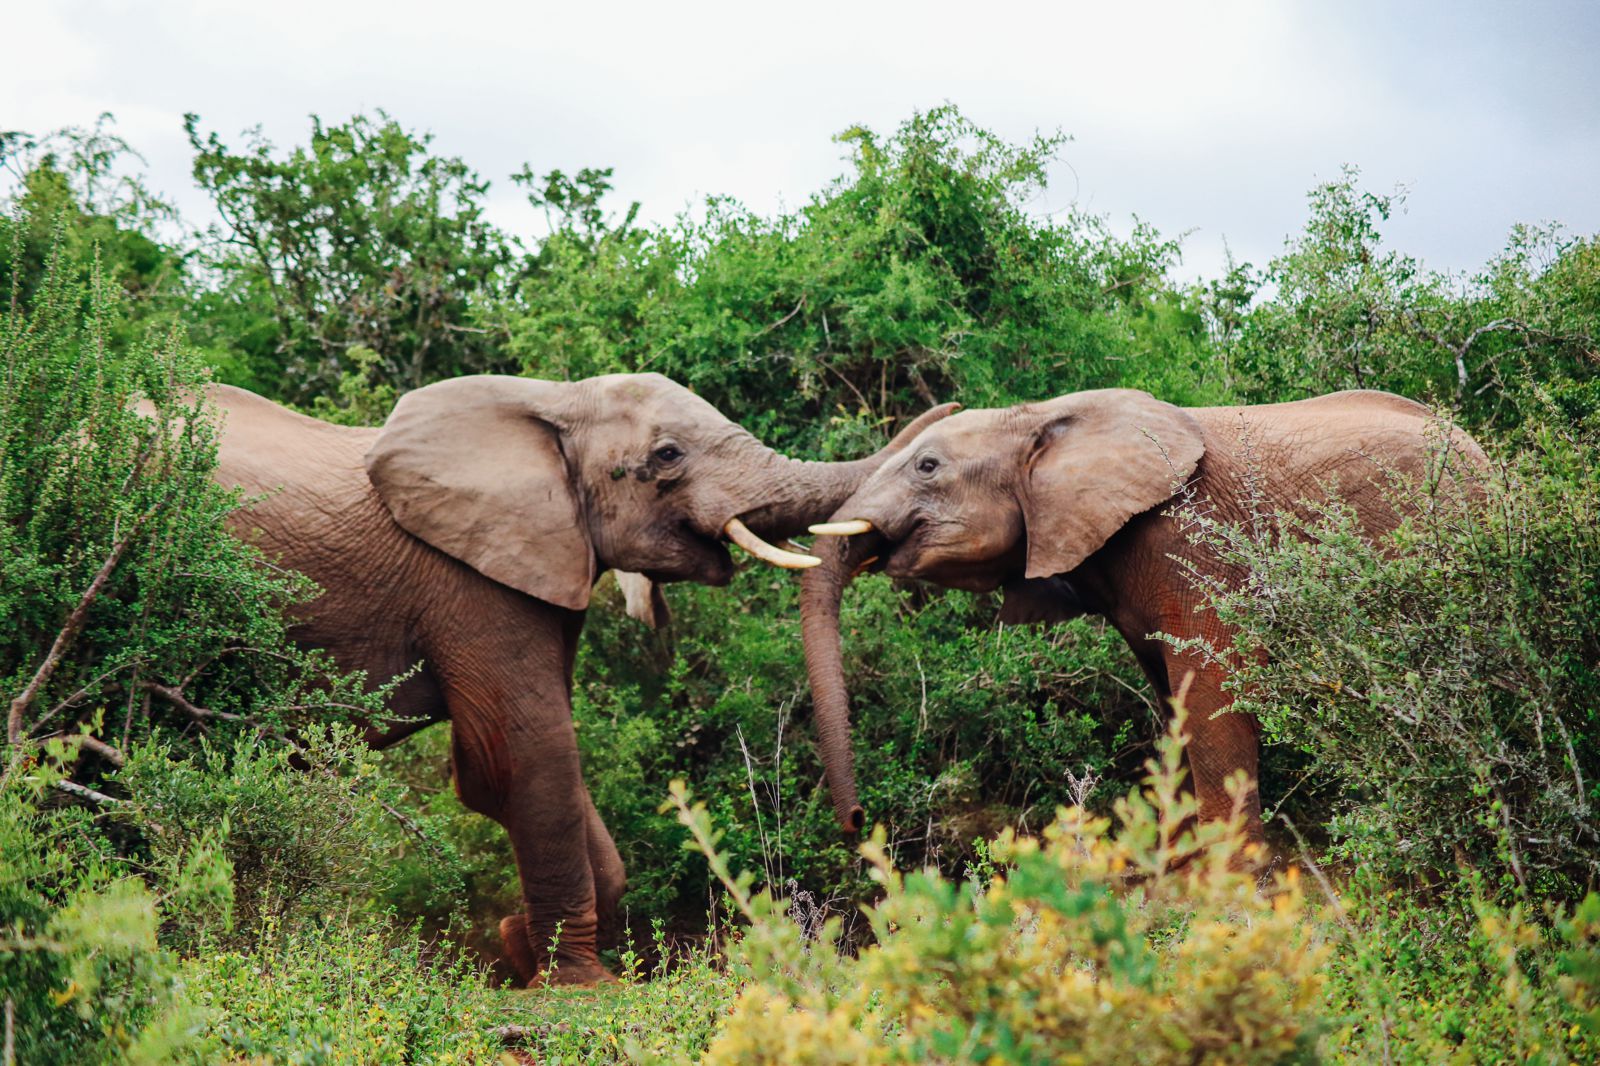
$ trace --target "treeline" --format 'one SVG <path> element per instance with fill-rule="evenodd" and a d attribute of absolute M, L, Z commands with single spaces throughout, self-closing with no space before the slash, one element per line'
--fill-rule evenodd
<path fill-rule="evenodd" d="M 189 986 L 245 989 L 248 965 L 191 951 L 199 943 L 268 955 L 311 985 L 350 977 L 307 945 L 337 905 L 482 938 L 518 898 L 510 853 L 496 828 L 461 809 L 447 788 L 447 737 L 433 729 L 377 761 L 337 724 L 380 698 L 287 642 L 282 611 L 313 593 L 228 538 L 222 520 L 241 501 L 209 484 L 215 442 L 183 397 L 209 375 L 346 423 L 377 423 L 406 389 L 485 370 L 557 378 L 653 369 L 689 385 L 776 447 L 827 459 L 862 453 L 936 400 L 988 407 L 1100 386 L 1131 386 L 1186 405 L 1275 402 L 1346 388 L 1383 388 L 1429 402 L 1477 435 L 1498 461 L 1489 520 L 1431 514 L 1401 533 L 1407 552 L 1372 550 L 1329 513 L 1292 544 L 1208 530 L 1265 579 L 1222 605 L 1241 629 L 1267 739 L 1263 789 L 1277 841 L 1440 896 L 1465 878 L 1482 899 L 1560 905 L 1582 898 L 1600 867 L 1600 487 L 1600 241 L 1549 227 L 1518 228 L 1473 277 L 1441 276 L 1383 243 L 1399 195 L 1369 192 L 1353 169 L 1310 191 L 1307 222 L 1274 259 L 1195 284 L 1177 280 L 1181 245 L 1140 224 L 1125 236 L 1081 211 L 1043 219 L 1027 208 L 1062 140 L 1006 144 L 948 107 L 917 115 L 891 134 L 844 132 L 845 172 L 795 212 L 766 217 L 716 197 L 670 224 L 648 225 L 613 197 L 607 168 L 512 175 L 550 224 L 542 235 L 504 233 L 485 218 L 486 179 L 384 113 L 313 125 L 306 145 L 287 149 L 188 119 L 196 180 L 214 201 L 218 223 L 199 231 L 147 188 L 111 124 L 38 138 L 0 134 L 11 185 L 0 237 L 4 354 L 0 668 L 10 709 L 0 801 L 0 971 L 34 1062 L 128 1055 L 135 1039 L 185 1044 Z M 602 603 L 591 613 L 574 696 L 588 783 L 627 861 L 633 923 L 704 930 L 708 878 L 659 804 L 676 777 L 706 800 L 730 862 L 848 909 L 876 891 L 864 863 L 833 831 L 812 746 L 793 584 L 747 569 L 728 590 L 672 587 L 673 627 L 651 635 Z M 1103 809 L 1136 778 L 1163 721 L 1121 639 L 1092 620 L 1045 631 L 996 627 L 996 600 L 867 578 L 853 588 L 845 619 L 863 796 L 900 868 L 989 869 L 987 841 L 1008 827 L 1037 831 L 1071 802 Z M 285 1000 L 280 1013 L 201 1028 L 235 1052 L 309 1023 Z M 1470 906 L 1454 896 L 1445 919 L 1373 911 L 1391 939 L 1426 941 Z M 419 990 L 406 1003 L 417 1031 L 454 1047 L 445 1009 Z M 133 395 L 149 396 L 175 435 L 129 415 Z M 343 963 L 387 973 L 413 965 L 355 951 Z M 1349 984 L 1350 1001 L 1394 990 Z"/>

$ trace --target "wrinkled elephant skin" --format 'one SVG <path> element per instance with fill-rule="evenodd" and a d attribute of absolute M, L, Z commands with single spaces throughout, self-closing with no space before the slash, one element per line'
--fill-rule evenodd
<path fill-rule="evenodd" d="M 624 889 L 624 866 L 582 780 L 570 701 L 574 656 L 593 584 L 607 568 L 636 572 L 626 585 L 635 613 L 655 620 L 665 608 L 652 582 L 687 580 L 723 585 L 733 570 L 723 533 L 736 518 L 752 536 L 783 538 L 830 514 L 895 447 L 851 463 L 802 463 L 774 453 L 693 393 L 658 375 L 615 375 L 566 384 L 487 375 L 448 380 L 406 394 L 382 428 L 347 428 L 321 423 L 239 389 L 219 385 L 208 392 L 221 424 L 218 479 L 252 497 L 234 519 L 236 532 L 319 585 L 322 594 L 299 613 L 295 639 L 328 650 L 342 670 L 364 670 L 375 685 L 422 664 L 395 692 L 391 723 L 370 723 L 369 740 L 390 744 L 431 722 L 449 720 L 454 783 L 465 805 L 498 821 L 511 837 L 525 908 L 502 924 L 508 956 L 526 982 L 543 982 L 553 954 L 556 983 L 592 983 L 607 977 L 597 958 L 597 937 Z M 905 440 L 948 411 L 940 407 L 906 429 Z"/>
<path fill-rule="evenodd" d="M 870 559 L 887 574 L 969 589 L 1006 589 L 1001 622 L 1050 623 L 1089 613 L 1103 615 L 1126 639 L 1163 703 L 1182 693 L 1187 712 L 1189 768 L 1202 819 L 1226 818 L 1234 808 L 1224 782 L 1239 770 L 1252 782 L 1245 813 L 1251 835 L 1260 836 L 1257 725 L 1245 715 L 1222 713 L 1233 701 L 1225 669 L 1153 637 L 1203 638 L 1216 648 L 1228 648 L 1231 635 L 1202 601 L 1186 568 L 1231 583 L 1243 578 L 1188 540 L 1170 505 L 1178 494 L 1219 519 L 1244 519 L 1254 490 L 1269 510 L 1305 511 L 1301 502 L 1325 500 L 1330 489 L 1349 502 L 1369 535 L 1382 534 L 1400 521 L 1385 491 L 1388 475 L 1420 477 L 1440 448 L 1428 409 L 1393 394 L 1359 390 L 1285 404 L 1185 410 L 1130 389 L 1082 392 L 1011 409 L 965 411 L 934 425 L 876 472 L 833 515 L 813 549 L 825 561 L 802 579 L 802 613 L 819 740 L 838 820 L 846 830 L 859 829 L 865 817 L 857 801 L 839 632 L 839 602 L 845 584 Z M 1486 460 L 1478 446 L 1457 430 L 1450 430 L 1448 477 L 1472 487 Z"/>

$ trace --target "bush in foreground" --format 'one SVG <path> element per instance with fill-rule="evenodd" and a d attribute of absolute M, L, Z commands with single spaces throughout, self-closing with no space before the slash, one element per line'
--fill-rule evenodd
<path fill-rule="evenodd" d="M 1132 1061 L 1145 1063 L 1284 1062 L 1309 1059 L 1315 1046 L 1326 945 L 1307 913 L 1295 872 L 1274 878 L 1272 892 L 1258 892 L 1255 877 L 1236 868 L 1252 863 L 1240 818 L 1187 830 L 1195 802 L 1182 791 L 1180 723 L 1176 721 L 1144 785 L 1116 804 L 1117 828 L 1078 809 L 1063 811 L 1039 841 L 1002 835 L 993 851 L 1004 867 L 987 883 L 949 881 L 932 870 L 902 876 L 892 868 L 880 836 L 863 849 L 887 895 L 865 911 L 878 941 L 851 959 L 833 952 L 841 922 L 828 920 L 814 941 L 767 893 L 751 896 L 748 877 L 731 877 L 703 808 L 690 808 L 681 785 L 671 800 L 751 926 L 734 951 L 736 967 L 751 980 L 705 1059 L 714 1063 L 814 1063 Z"/>

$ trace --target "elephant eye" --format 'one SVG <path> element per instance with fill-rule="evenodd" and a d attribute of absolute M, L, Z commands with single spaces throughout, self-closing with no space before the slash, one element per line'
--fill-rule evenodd
<path fill-rule="evenodd" d="M 936 471 L 940 464 L 938 459 L 932 456 L 925 456 L 918 460 L 916 464 L 916 468 L 919 473 L 925 475 L 930 475 Z"/>
<path fill-rule="evenodd" d="M 683 457 L 684 453 L 677 445 L 668 444 L 657 448 L 653 454 L 656 459 L 663 463 L 674 463 Z"/>

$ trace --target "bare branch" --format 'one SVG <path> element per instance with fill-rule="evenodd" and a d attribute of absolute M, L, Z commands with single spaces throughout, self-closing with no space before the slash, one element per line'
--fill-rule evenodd
<path fill-rule="evenodd" d="M 114 544 L 108 556 L 83 593 L 55 639 L 46 657 L 24 690 L 10 704 L 7 728 L 8 743 L 16 747 L 23 739 L 24 716 L 42 688 L 47 684 L 60 665 L 67 651 L 86 621 L 90 608 L 102 592 L 131 541 L 135 538 L 144 522 L 154 511 L 148 510 L 134 521 L 132 528 Z"/>
<path fill-rule="evenodd" d="M 98 804 L 107 805 L 122 805 L 127 802 L 105 794 L 67 779 L 56 781 L 54 787 L 60 791 L 76 796 L 88 799 Z"/>
<path fill-rule="evenodd" d="M 119 768 L 125 765 L 125 756 L 119 749 L 97 738 L 87 734 L 70 734 L 60 737 L 64 741 L 76 744 L 80 750 L 88 750 L 98 755 Z"/>
<path fill-rule="evenodd" d="M 231 721 L 250 721 L 243 716 L 227 712 L 217 711 L 194 704 L 183 693 L 181 689 L 149 681 L 140 682 L 141 688 L 155 695 L 183 712 L 198 722 L 216 719 Z"/>

